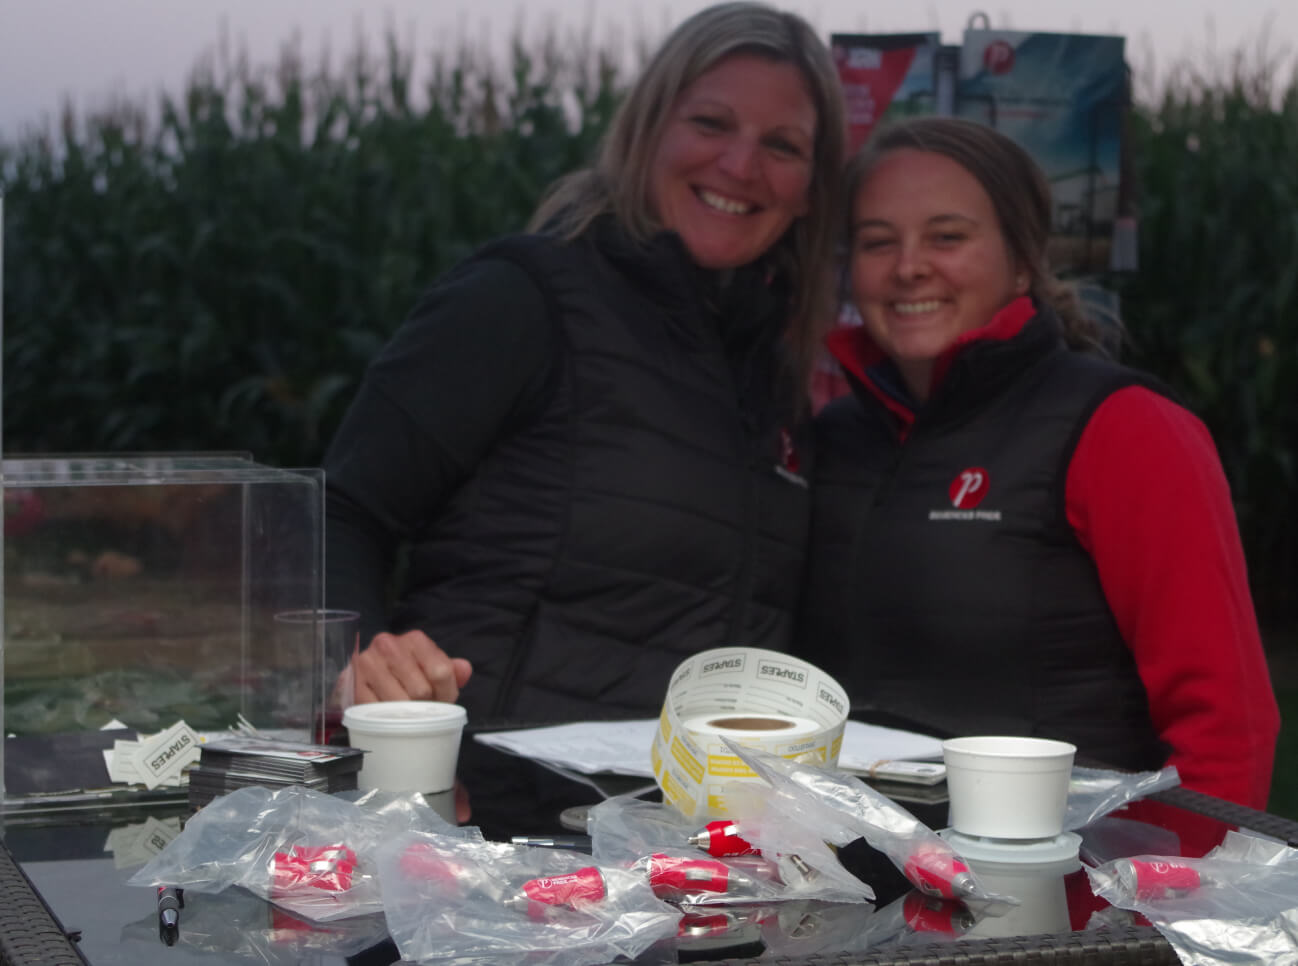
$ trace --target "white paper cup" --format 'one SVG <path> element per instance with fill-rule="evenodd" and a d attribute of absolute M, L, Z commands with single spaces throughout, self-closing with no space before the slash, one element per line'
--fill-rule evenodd
<path fill-rule="evenodd" d="M 1049 838 L 1061 834 L 1072 768 L 1076 747 L 1070 743 L 1046 739 L 1004 736 L 978 736 L 950 739 L 943 742 L 952 829 L 964 835 L 1013 840 Z"/>
<path fill-rule="evenodd" d="M 386 701 L 354 705 L 343 712 L 343 723 L 348 731 L 350 746 L 366 750 L 357 785 L 361 790 L 378 789 L 394 792 L 440 793 L 453 787 L 461 735 L 467 719 L 465 709 L 459 705 L 432 701 Z"/>

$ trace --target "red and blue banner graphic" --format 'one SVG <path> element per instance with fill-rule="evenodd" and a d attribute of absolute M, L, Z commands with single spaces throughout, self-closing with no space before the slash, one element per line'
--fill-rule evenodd
<path fill-rule="evenodd" d="M 935 59 L 940 46 L 940 35 L 935 32 L 890 35 L 831 34 L 831 47 L 845 96 L 850 150 L 855 151 L 867 138 L 879 121 L 888 116 L 935 113 L 936 83 Z"/>

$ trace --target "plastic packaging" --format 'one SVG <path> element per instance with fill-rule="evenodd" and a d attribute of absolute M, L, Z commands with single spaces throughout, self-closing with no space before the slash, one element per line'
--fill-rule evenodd
<path fill-rule="evenodd" d="M 210 953 L 218 957 L 214 962 L 238 961 L 263 966 L 300 966 L 304 963 L 341 962 L 383 942 L 387 936 L 387 926 L 381 912 L 320 923 L 307 920 L 238 888 L 215 894 L 190 895 L 181 916 L 179 933 L 174 958 L 180 961 L 194 961 L 192 953 Z M 158 916 L 153 912 L 122 927 L 122 939 L 136 944 L 145 951 L 158 948 Z"/>
<path fill-rule="evenodd" d="M 997 914 L 1018 903 L 1018 898 L 993 894 L 986 890 L 969 867 L 948 843 L 900 806 L 855 777 L 731 744 L 732 750 L 772 787 L 766 798 L 769 810 L 786 815 L 785 825 L 812 828 L 828 842 L 841 846 L 860 838 L 886 855 L 915 887 L 938 898 L 958 898 L 977 913 Z M 769 821 L 765 826 L 752 829 L 751 841 L 766 853 L 766 835 L 783 826 Z"/>
<path fill-rule="evenodd" d="M 768 816 L 766 795 L 755 784 L 741 784 L 726 788 L 734 815 L 725 823 L 763 835 L 764 844 L 761 854 L 753 854 L 751 841 L 748 854 L 713 856 L 691 842 L 702 828 L 698 820 L 686 818 L 672 806 L 625 796 L 612 797 L 591 808 L 588 821 L 592 842 L 592 854 L 599 862 L 642 871 L 663 897 L 677 903 L 697 905 L 811 899 L 859 903 L 874 898 L 872 889 L 844 869 L 815 826 L 789 822 L 785 815 Z"/>
<path fill-rule="evenodd" d="M 1130 802 L 1179 785 L 1179 775 L 1173 765 L 1157 771 L 1131 773 L 1074 766 L 1072 772 L 1063 826 L 1065 830 L 1076 830 L 1090 825 L 1105 815 Z"/>
<path fill-rule="evenodd" d="M 1277 842 L 1229 831 L 1222 844 L 1202 858 L 1145 855 L 1115 860 L 1095 869 L 1086 869 L 1095 893 L 1112 905 L 1144 915 L 1170 943 L 1181 961 L 1198 966 L 1289 963 L 1298 962 L 1298 851 Z"/>
<path fill-rule="evenodd" d="M 373 861 L 375 847 L 396 832 L 412 828 L 438 830 L 451 837 L 481 840 L 477 828 L 456 829 L 425 805 L 421 796 L 373 792 L 349 800 L 295 785 L 276 790 L 251 785 L 214 799 L 189 820 L 181 834 L 128 880 L 129 885 L 149 886 L 169 885 L 200 893 L 214 893 L 236 885 L 299 915 L 319 922 L 380 912 L 383 905 Z"/>
<path fill-rule="evenodd" d="M 634 958 L 660 941 L 676 936 L 681 913 L 655 896 L 644 876 L 630 870 L 593 864 L 589 855 L 558 849 L 534 848 L 410 831 L 393 837 L 379 848 L 376 860 L 389 932 L 404 959 L 424 963 L 452 960 L 493 963 L 525 956 L 529 966 L 575 966 L 609 962 L 619 956 Z"/>

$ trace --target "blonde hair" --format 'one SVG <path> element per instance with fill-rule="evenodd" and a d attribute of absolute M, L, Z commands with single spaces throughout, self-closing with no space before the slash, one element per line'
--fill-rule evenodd
<path fill-rule="evenodd" d="M 673 105 L 688 86 L 723 60 L 737 54 L 755 54 L 777 63 L 791 63 L 802 73 L 818 116 L 807 211 L 765 255 L 787 281 L 793 294 L 788 336 L 803 386 L 819 351 L 821 336 L 833 319 L 833 254 L 842 164 L 846 152 L 845 119 L 840 82 L 829 50 L 805 19 L 757 2 L 726 2 L 707 8 L 684 21 L 668 36 L 622 101 L 603 140 L 595 166 L 560 179 L 542 201 L 529 224 L 533 230 L 543 227 L 567 239 L 579 236 L 601 214 L 612 213 L 632 237 L 646 241 L 661 228 L 648 196 L 653 160 Z"/>

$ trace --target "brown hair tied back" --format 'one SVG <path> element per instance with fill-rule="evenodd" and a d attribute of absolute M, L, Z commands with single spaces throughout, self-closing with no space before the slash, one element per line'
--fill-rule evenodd
<path fill-rule="evenodd" d="M 1065 340 L 1073 348 L 1107 353 L 1102 324 L 1086 314 L 1075 285 L 1055 277 L 1049 266 L 1047 249 L 1050 235 L 1052 202 L 1050 189 L 1042 171 L 1025 149 L 1009 138 L 985 125 L 962 119 L 943 117 L 910 118 L 879 129 L 848 164 L 845 180 L 847 203 L 844 236 L 850 238 L 851 207 L 859 188 L 884 155 L 894 150 L 909 148 L 945 156 L 967 170 L 987 192 L 1013 259 L 1030 277 L 1029 293 L 1039 305 L 1051 307 L 1061 321 Z"/>

